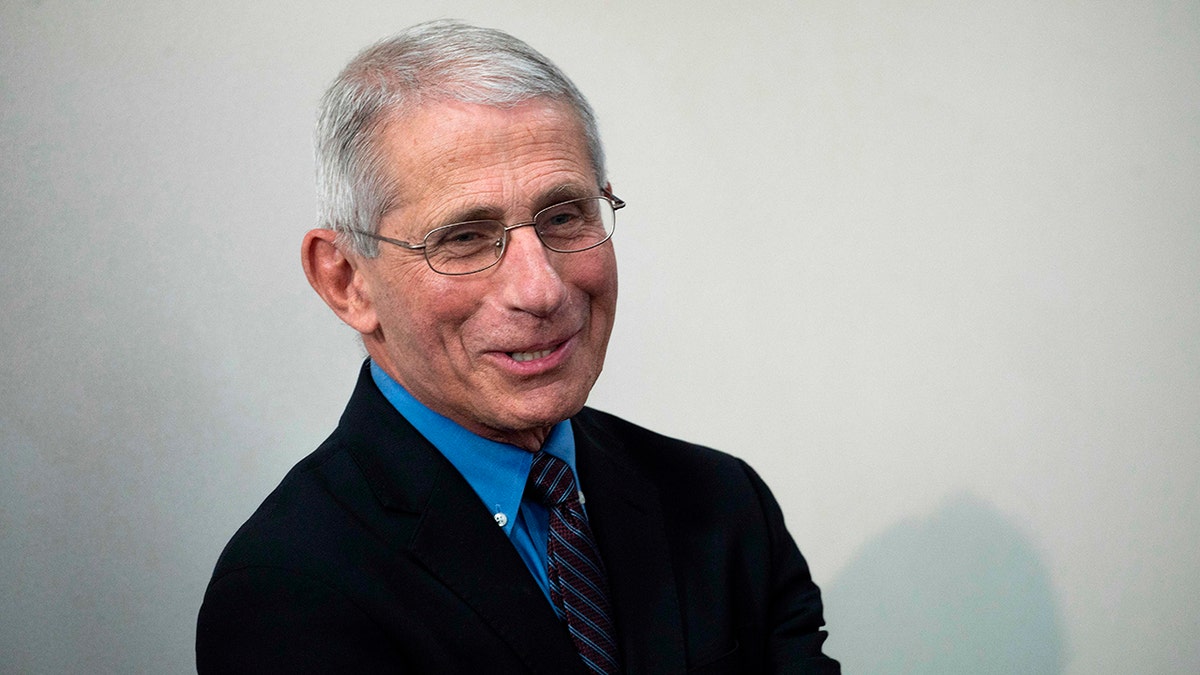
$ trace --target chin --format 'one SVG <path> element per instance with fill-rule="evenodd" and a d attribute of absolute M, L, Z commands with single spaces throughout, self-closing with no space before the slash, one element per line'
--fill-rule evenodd
<path fill-rule="evenodd" d="M 583 407 L 582 403 L 577 406 L 565 406 L 560 403 L 551 408 L 526 408 L 512 412 L 508 417 L 511 424 L 504 425 L 513 430 L 518 431 L 551 427 L 568 418 L 575 414 Z"/>
<path fill-rule="evenodd" d="M 509 410 L 506 416 L 513 424 L 509 428 L 518 430 L 550 427 L 576 414 L 585 405 L 588 389 L 581 391 L 574 390 L 569 392 L 540 392 L 533 394 L 515 395 L 513 401 L 521 401 L 521 404 Z"/>

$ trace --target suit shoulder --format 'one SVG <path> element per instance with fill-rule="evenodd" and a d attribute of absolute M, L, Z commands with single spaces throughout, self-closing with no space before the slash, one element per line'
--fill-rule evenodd
<path fill-rule="evenodd" d="M 608 439 L 634 443 L 668 453 L 684 452 L 711 455 L 713 459 L 737 460 L 733 456 L 715 449 L 659 433 L 609 413 L 585 406 L 572 420 L 574 424 L 582 426 L 585 431 L 609 437 Z"/>
<path fill-rule="evenodd" d="M 324 553 L 338 550 L 337 542 L 326 540 L 346 534 L 347 529 L 360 529 L 348 515 L 355 510 L 353 502 L 370 496 L 360 471 L 334 435 L 326 440 L 319 448 L 298 462 L 284 477 L 232 537 L 219 557 L 213 576 L 214 581 L 228 572 L 252 566 L 275 567 L 303 572 L 309 565 L 324 566 L 321 562 Z"/>
<path fill-rule="evenodd" d="M 588 445 L 613 458 L 663 482 L 692 481 L 710 485 L 723 484 L 725 488 L 736 486 L 743 488 L 758 478 L 743 460 L 720 450 L 661 434 L 611 414 L 590 408 L 584 408 L 573 420 L 579 434 L 583 435 Z"/>

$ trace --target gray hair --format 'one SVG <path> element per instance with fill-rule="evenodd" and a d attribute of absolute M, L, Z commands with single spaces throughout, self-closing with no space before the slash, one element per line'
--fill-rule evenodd
<path fill-rule="evenodd" d="M 377 233 L 380 220 L 390 207 L 401 177 L 390 176 L 379 148 L 378 135 L 387 124 L 426 102 L 449 100 L 507 108 L 540 96 L 566 104 L 577 114 L 583 125 L 593 170 L 601 186 L 606 182 L 603 152 L 594 113 L 582 94 L 555 64 L 522 41 L 499 30 L 476 27 L 447 19 L 421 23 L 365 49 L 346 66 L 323 96 L 315 136 L 318 194 L 318 225 L 339 232 L 339 240 L 352 246 L 357 253 L 371 257 L 378 254 L 378 242 L 354 232 Z"/>

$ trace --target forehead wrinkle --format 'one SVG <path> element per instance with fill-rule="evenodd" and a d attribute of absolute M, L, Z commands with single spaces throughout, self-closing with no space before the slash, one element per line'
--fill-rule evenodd
<path fill-rule="evenodd" d="M 451 166 L 439 171 L 438 186 L 425 185 L 425 190 L 412 203 L 430 205 L 430 215 L 445 223 L 484 218 L 503 219 L 507 216 L 519 217 L 527 210 L 529 214 L 554 202 L 576 197 L 595 196 L 594 178 L 590 166 L 581 166 L 569 151 L 553 152 L 531 163 L 525 159 L 527 155 L 543 152 L 526 148 L 506 152 L 482 171 L 478 165 L 472 163 L 461 173 Z M 554 141 L 538 142 L 556 150 Z M 471 146 L 458 146 L 469 156 Z"/>
<path fill-rule="evenodd" d="M 385 153 L 393 158 L 392 171 L 406 170 L 408 177 L 396 176 L 399 188 L 393 201 L 393 211 L 425 210 L 416 216 L 423 222 L 410 222 L 404 227 L 424 228 L 420 235 L 437 226 L 480 218 L 497 219 L 532 217 L 533 213 L 556 200 L 595 195 L 596 180 L 582 127 L 573 114 L 551 105 L 532 108 L 533 115 L 505 124 L 495 124 L 493 119 L 482 117 L 478 125 L 465 124 L 455 109 L 444 115 L 435 106 L 395 120 L 385 139 Z M 405 123 L 414 125 L 405 132 Z"/>

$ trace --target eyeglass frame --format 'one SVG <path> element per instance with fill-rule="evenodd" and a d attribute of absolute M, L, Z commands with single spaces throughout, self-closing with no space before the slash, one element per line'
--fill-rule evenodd
<path fill-rule="evenodd" d="M 518 228 L 532 226 L 539 241 L 545 248 L 560 253 L 577 253 L 593 249 L 609 241 L 615 232 L 615 212 L 626 206 L 626 202 L 615 196 L 609 188 L 604 187 L 599 196 L 572 199 L 550 205 L 533 213 L 533 220 L 509 225 L 498 219 L 481 219 L 452 223 L 434 228 L 427 232 L 422 239 L 422 243 L 416 244 L 357 229 L 346 230 L 372 239 L 387 243 L 412 251 L 423 251 L 423 257 L 431 270 L 438 274 L 449 276 L 464 276 L 484 271 L 498 264 L 503 258 L 506 251 L 510 231 Z M 500 223 L 502 227 L 500 243 L 501 249 L 495 260 L 484 267 L 468 272 L 444 272 L 435 268 L 429 259 L 426 240 L 435 232 L 471 223 L 488 221 Z M 609 202 L 613 211 L 613 230 L 602 240 L 581 249 L 565 250 L 554 248 L 545 242 L 536 227 L 538 216 L 547 211 L 569 204 L 593 199 L 603 199 Z"/>

